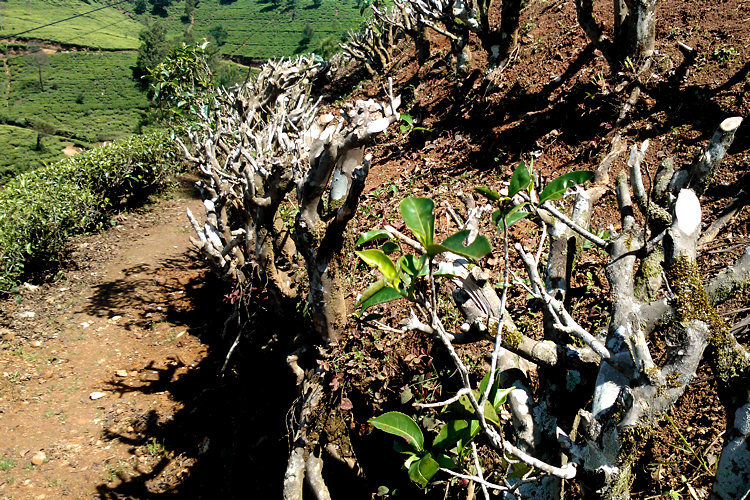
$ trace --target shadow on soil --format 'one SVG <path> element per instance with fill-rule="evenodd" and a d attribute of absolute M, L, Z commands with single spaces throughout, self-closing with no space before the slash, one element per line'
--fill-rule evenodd
<path fill-rule="evenodd" d="M 293 318 L 257 314 L 245 328 L 246 333 L 232 357 L 224 376 L 219 375 L 237 330 L 223 335 L 224 319 L 231 315 L 231 307 L 224 300 L 228 289 L 192 255 L 166 261 L 152 268 L 140 266 L 128 269 L 122 279 L 99 285 L 90 301 L 88 312 L 111 317 L 126 311 L 142 311 L 130 326 L 146 327 L 152 322 L 166 321 L 173 325 L 182 325 L 208 347 L 207 356 L 195 365 L 177 356 L 167 356 L 166 368 L 156 367 L 153 362 L 138 371 L 154 374 L 149 380 L 131 384 L 118 380 L 110 381 L 110 390 L 122 394 L 135 391 L 150 395 L 166 391 L 183 407 L 171 416 L 150 411 L 135 417 L 130 423 L 133 432 L 127 434 L 105 431 L 102 440 L 116 440 L 131 445 L 136 455 L 154 443 L 163 443 L 164 450 L 151 460 L 148 471 L 120 477 L 118 482 L 98 485 L 99 497 L 105 499 L 214 498 L 281 498 L 284 476 L 289 450 L 287 423 L 297 394 L 294 377 L 286 362 L 286 356 L 294 351 L 293 338 L 300 328 Z M 377 433 L 351 432 L 352 443 L 363 470 L 372 472 L 371 476 L 359 475 L 325 454 L 324 476 L 333 498 L 369 499 L 380 485 L 389 484 L 392 498 L 443 498 L 442 491 L 426 495 L 409 482 L 393 449 L 392 440 Z M 358 409 L 371 406 L 352 394 Z M 355 422 L 363 422 L 373 415 L 351 416 Z M 156 316 L 153 305 L 164 304 Z M 179 464 L 195 462 L 187 468 Z M 173 298 L 158 302 L 157 297 Z"/>
<path fill-rule="evenodd" d="M 246 498 L 250 491 L 257 498 L 279 498 L 288 451 L 286 439 L 286 412 L 296 395 L 293 377 L 284 361 L 287 352 L 283 346 L 269 346 L 268 339 L 245 338 L 235 352 L 225 376 L 218 376 L 235 334 L 223 335 L 223 319 L 230 315 L 230 307 L 221 300 L 228 290 L 195 257 L 187 255 L 183 258 L 163 262 L 155 269 L 139 267 L 126 270 L 124 279 L 99 285 L 88 308 L 96 314 L 114 316 L 127 309 L 142 311 L 132 324 L 144 328 L 153 322 L 163 321 L 184 326 L 208 348 L 207 356 L 193 367 L 184 367 L 188 362 L 176 357 L 164 368 L 142 367 L 158 375 L 136 387 L 115 381 L 111 383 L 113 391 L 151 393 L 168 391 L 174 400 L 181 403 L 183 408 L 167 419 L 153 411 L 139 416 L 131 423 L 139 438 L 106 432 L 103 440 L 117 439 L 136 448 L 155 442 L 164 444 L 164 453 L 150 472 L 126 477 L 117 485 L 103 484 L 98 487 L 100 497 L 105 499 L 134 498 Z M 196 461 L 187 471 L 170 463 L 178 460 Z M 282 337 L 284 332 L 270 327 L 263 329 L 256 325 L 255 331 L 269 331 Z M 159 311 L 153 306 L 158 303 L 164 304 Z M 159 303 L 158 297 L 168 298 Z"/>
<path fill-rule="evenodd" d="M 589 144 L 583 158 L 575 158 L 569 163 L 577 165 L 609 150 L 609 136 L 622 104 L 631 92 L 631 86 L 627 86 L 618 93 L 608 86 L 605 92 L 593 82 L 579 83 L 557 92 L 593 60 L 594 49 L 589 45 L 579 53 L 564 73 L 537 91 L 531 91 L 521 82 L 516 82 L 506 90 L 489 90 L 484 83 L 476 89 L 471 89 L 478 76 L 473 74 L 442 99 L 432 103 L 429 110 L 416 106 L 407 111 L 413 115 L 443 115 L 434 125 L 436 130 L 457 129 L 478 137 L 475 142 L 482 146 L 470 154 L 468 163 L 481 169 L 494 168 L 493 158 L 508 155 L 504 160 L 518 161 L 527 153 L 545 148 L 543 144 L 553 134 L 555 141 L 568 145 Z M 688 126 L 700 133 L 689 139 L 680 133 L 680 143 L 685 147 L 694 146 L 709 140 L 721 121 L 729 116 L 717 103 L 719 96 L 732 100 L 739 106 L 745 98 L 746 89 L 736 87 L 745 80 L 750 72 L 749 62 L 724 81 L 710 86 L 684 85 L 680 82 L 688 68 L 678 67 L 655 82 L 648 82 L 644 87 L 640 98 L 631 115 L 633 122 L 654 117 L 652 128 L 628 131 L 628 142 L 643 141 Z M 750 147 L 750 133 L 741 127 L 730 150 L 733 155 Z M 412 147 L 416 150 L 423 148 L 424 138 L 415 133 Z M 502 106 L 488 98 L 497 92 L 502 96 Z M 657 103 L 646 105 L 644 101 Z"/>

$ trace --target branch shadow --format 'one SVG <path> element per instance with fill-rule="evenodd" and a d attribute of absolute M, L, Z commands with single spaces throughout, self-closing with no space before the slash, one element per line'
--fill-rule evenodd
<path fill-rule="evenodd" d="M 150 328 L 156 323 L 163 321 L 175 324 L 202 326 L 206 322 L 200 320 L 197 308 L 200 302 L 211 297 L 205 296 L 211 292 L 208 280 L 198 277 L 203 276 L 203 266 L 195 252 L 191 250 L 178 257 L 164 260 L 155 265 L 139 264 L 122 269 L 123 278 L 101 283 L 95 286 L 93 294 L 84 308 L 85 312 L 93 316 L 112 318 L 118 316 L 123 317 L 122 325 L 129 330 Z M 160 305 L 156 299 L 162 296 L 168 296 L 172 299 L 165 305 Z M 134 310 L 139 311 L 136 315 L 131 314 Z"/>
<path fill-rule="evenodd" d="M 184 359 L 175 353 L 158 362 L 150 361 L 137 368 L 138 376 L 110 379 L 108 390 L 115 398 L 135 393 L 146 394 L 168 393 L 181 409 L 170 415 L 147 410 L 129 416 L 126 430 L 105 426 L 102 441 L 118 440 L 131 446 L 133 470 L 97 487 L 99 497 L 105 499 L 140 498 L 245 498 L 249 490 L 260 498 L 280 498 L 288 452 L 286 441 L 286 413 L 296 395 L 294 379 L 284 360 L 291 349 L 284 333 L 295 329 L 278 318 L 258 320 L 246 325 L 245 337 L 235 352 L 225 376 L 218 376 L 235 333 L 223 337 L 224 319 L 231 315 L 231 306 L 222 299 L 228 293 L 225 285 L 193 257 L 186 255 L 179 258 L 163 260 L 158 266 L 134 266 L 125 270 L 123 279 L 101 284 L 91 298 L 88 310 L 112 317 L 129 309 L 142 311 L 128 326 L 132 328 L 141 327 L 154 320 L 157 312 L 168 322 L 186 326 L 189 333 L 199 338 L 207 350 L 204 358 Z M 168 298 L 159 312 L 154 310 L 152 298 L 157 295 Z"/>
<path fill-rule="evenodd" d="M 488 89 L 486 84 L 470 90 L 464 82 L 456 82 L 453 94 L 433 103 L 430 110 L 420 111 L 440 116 L 434 124 L 435 129 L 457 128 L 477 138 L 478 148 L 469 154 L 469 162 L 480 170 L 495 167 L 499 152 L 503 157 L 503 163 L 516 162 L 532 151 L 543 151 L 546 144 L 552 141 L 579 148 L 580 154 L 567 163 L 577 165 L 592 161 L 608 147 L 608 135 L 627 96 L 627 89 L 618 93 L 613 91 L 601 92 L 593 82 L 580 81 L 566 85 L 595 59 L 594 48 L 590 45 L 580 51 L 562 74 L 534 92 L 519 80 L 501 91 Z M 699 132 L 691 137 L 680 137 L 682 146 L 696 146 L 709 140 L 721 121 L 729 116 L 716 101 L 720 94 L 730 92 L 741 100 L 745 91 L 732 88 L 743 83 L 750 72 L 749 62 L 724 82 L 715 82 L 710 86 L 682 85 L 680 78 L 681 67 L 664 74 L 658 81 L 648 81 L 643 90 L 649 104 L 642 97 L 631 114 L 632 122 L 647 119 L 653 126 L 649 128 L 628 130 L 628 141 L 633 142 L 655 137 L 685 126 Z M 745 151 L 750 147 L 750 134 L 742 127 L 738 132 L 730 153 Z M 497 104 L 497 98 L 502 99 L 502 105 Z"/>

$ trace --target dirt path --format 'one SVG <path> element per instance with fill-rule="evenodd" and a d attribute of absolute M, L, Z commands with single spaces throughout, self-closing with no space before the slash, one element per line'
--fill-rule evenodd
<path fill-rule="evenodd" d="M 184 404 L 172 395 L 180 380 L 207 356 L 208 346 L 197 337 L 207 328 L 207 320 L 196 315 L 196 302 L 209 303 L 203 294 L 205 274 L 192 252 L 184 213 L 186 204 L 200 212 L 200 203 L 185 194 L 164 200 L 140 213 L 119 216 L 114 227 L 104 233 L 75 241 L 72 269 L 43 287 L 23 286 L 17 301 L 6 301 L 0 307 L 0 498 L 97 498 L 139 476 L 144 494 L 169 490 L 190 468 L 195 460 L 174 452 L 152 430 L 171 420 Z"/>

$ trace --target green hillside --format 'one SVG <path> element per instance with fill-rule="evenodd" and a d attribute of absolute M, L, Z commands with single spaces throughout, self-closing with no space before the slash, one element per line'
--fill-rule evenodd
<path fill-rule="evenodd" d="M 362 20 L 359 0 L 204 0 L 196 3 L 191 16 L 186 15 L 186 0 L 172 1 L 165 11 L 155 13 L 153 4 L 164 5 L 165 0 L 129 0 L 125 2 L 97 0 L 0 0 L 0 37 L 18 36 L 0 43 L 0 146 L 6 151 L 0 160 L 0 185 L 12 176 L 63 156 L 62 149 L 70 143 L 87 146 L 135 133 L 149 104 L 144 91 L 134 82 L 132 69 L 136 62 L 140 33 L 155 22 L 163 24 L 172 42 L 206 39 L 216 43 L 212 33 L 221 32 L 220 53 L 259 60 L 287 56 L 314 49 L 324 40 L 335 44 L 348 29 L 356 28 Z M 55 44 L 93 49 L 97 51 L 56 52 Z M 49 23 L 53 25 L 20 33 Z"/>
<path fill-rule="evenodd" d="M 0 143 L 3 153 L 0 157 L 0 184 L 4 183 L 20 172 L 36 168 L 44 164 L 58 159 L 65 156 L 62 152 L 63 148 L 71 142 L 63 138 L 55 136 L 42 136 L 40 146 L 37 150 L 38 133 L 30 129 L 6 125 L 0 125 Z"/>
<path fill-rule="evenodd" d="M 262 59 L 284 57 L 314 47 L 322 40 L 331 35 L 337 38 L 345 34 L 348 29 L 355 28 L 361 23 L 362 18 L 357 0 L 321 0 L 318 6 L 311 0 L 295 0 L 296 8 L 290 8 L 288 0 L 280 0 L 277 7 L 271 0 L 238 0 L 231 2 L 214 0 L 200 1 L 194 11 L 194 22 L 189 34 L 195 39 L 210 38 L 209 32 L 212 27 L 221 26 L 227 33 L 226 43 L 220 48 L 223 54 Z M 138 17 L 144 21 L 154 18 L 165 24 L 171 37 L 181 37 L 189 26 L 189 19 L 185 17 L 185 2 L 173 2 L 168 11 L 167 18 L 155 17 L 149 11 Z M 314 34 L 308 45 L 303 43 L 303 30 L 308 22 Z M 134 4 L 127 4 L 131 10 Z"/>
<path fill-rule="evenodd" d="M 142 27 L 140 23 L 132 19 L 121 10 L 122 5 L 115 7 L 109 7 L 66 21 L 33 31 L 19 37 L 104 49 L 137 49 L 139 45 L 138 35 Z M 3 0 L 0 4 L 0 13 L 2 17 L 0 36 L 9 36 L 26 30 L 88 12 L 107 5 L 103 2 L 94 0 Z"/>
<path fill-rule="evenodd" d="M 15 140 L 20 143 L 28 143 L 27 135 L 32 134 L 33 147 L 36 146 L 36 131 L 67 138 L 73 141 L 91 143 L 123 137 L 134 132 L 148 103 L 147 98 L 133 80 L 131 66 L 135 64 L 136 54 L 132 52 L 121 53 L 109 52 L 76 52 L 70 53 L 47 54 L 43 56 L 29 55 L 11 56 L 4 60 L 4 71 L 0 72 L 2 83 L 0 95 L 0 122 L 30 129 L 24 135 L 18 128 L 14 129 L 20 136 Z M 14 170 L 21 171 L 48 159 L 53 151 L 57 150 L 56 156 L 62 156 L 59 145 L 49 144 L 46 151 L 25 150 L 22 163 L 16 164 L 8 157 L 0 162 L 6 169 L 15 164 Z M 5 144 L 9 133 L 0 136 L 0 144 Z M 39 79 L 40 63 L 44 90 L 42 90 Z"/>
<path fill-rule="evenodd" d="M 39 70 L 34 55 L 13 56 L 6 60 L 7 69 L 2 76 L 7 90 L 0 106 L 0 120 L 10 123 L 23 125 L 24 120 L 35 128 L 45 128 L 49 133 L 92 142 L 115 139 L 133 132 L 143 109 L 148 105 L 147 98 L 133 80 L 131 66 L 135 64 L 136 53 L 111 53 L 78 52 L 76 53 L 48 54 L 48 65 L 42 66 L 44 90 L 40 87 Z"/>

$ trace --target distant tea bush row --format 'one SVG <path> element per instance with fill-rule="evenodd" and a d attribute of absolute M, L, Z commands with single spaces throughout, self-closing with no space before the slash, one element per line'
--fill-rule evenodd
<path fill-rule="evenodd" d="M 165 131 L 146 135 L 134 136 L 18 176 L 0 190 L 0 289 L 7 291 L 16 285 L 20 279 L 29 277 L 59 261 L 64 250 L 67 237 L 102 227 L 111 212 L 142 201 L 148 196 L 167 186 L 178 163 L 174 142 Z"/>

